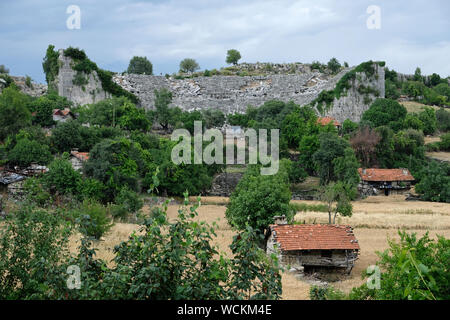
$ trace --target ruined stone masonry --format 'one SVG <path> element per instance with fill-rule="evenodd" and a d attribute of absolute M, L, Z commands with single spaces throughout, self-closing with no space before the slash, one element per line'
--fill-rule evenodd
<path fill-rule="evenodd" d="M 220 110 L 227 114 L 236 112 L 243 113 L 249 105 L 257 107 L 270 100 L 292 101 L 300 105 L 308 104 L 315 100 L 323 90 L 333 90 L 338 82 L 352 68 L 346 68 L 336 75 L 332 75 L 312 70 L 309 65 L 298 63 L 292 64 L 270 64 L 271 71 L 259 76 L 225 75 L 201 76 L 183 79 L 176 79 L 172 77 L 129 74 L 117 74 L 113 76 L 113 81 L 139 98 L 140 106 L 146 109 L 154 109 L 154 89 L 168 88 L 173 94 L 173 101 L 172 105 L 188 111 L 212 108 Z M 384 68 L 375 63 L 375 74 L 369 78 L 363 73 L 357 73 L 356 79 L 352 81 L 351 88 L 338 99 L 334 99 L 332 106 L 325 109 L 322 115 L 331 116 L 341 122 L 347 119 L 354 121 L 359 121 L 363 113 L 377 97 L 384 98 L 385 94 L 384 83 Z M 100 79 L 95 71 L 89 74 L 77 75 L 84 77 L 86 83 L 82 85 L 73 84 L 77 73 L 72 68 L 72 59 L 64 56 L 63 50 L 59 50 L 59 73 L 55 82 L 59 95 L 66 97 L 73 102 L 80 105 L 94 103 L 112 96 L 103 90 Z M 267 69 L 267 64 L 258 63 L 254 64 L 245 63 L 234 67 L 240 70 L 260 71 Z M 371 88 L 370 92 L 362 94 L 360 88 Z"/>

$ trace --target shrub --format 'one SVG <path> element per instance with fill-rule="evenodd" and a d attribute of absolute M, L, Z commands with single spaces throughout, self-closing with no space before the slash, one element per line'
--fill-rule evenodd
<path fill-rule="evenodd" d="M 87 236 L 92 237 L 96 239 L 100 239 L 112 226 L 111 222 L 107 214 L 107 209 L 103 206 L 97 202 L 90 200 L 84 200 L 78 213 L 78 222 L 83 224 L 82 232 Z M 87 219 L 90 223 L 85 223 Z"/>
<path fill-rule="evenodd" d="M 448 260 L 450 255 L 450 240 L 440 236 L 439 235 L 437 241 L 430 240 L 427 232 L 423 237 L 418 239 L 415 233 L 409 234 L 399 231 L 400 241 L 389 241 L 389 248 L 383 252 L 378 254 L 381 259 L 376 263 L 382 269 L 379 289 L 371 289 L 365 284 L 358 288 L 354 288 L 350 294 L 350 299 L 369 300 L 367 299 L 386 300 L 448 300 L 450 297 L 450 277 Z"/>
<path fill-rule="evenodd" d="M 138 212 L 143 206 L 143 201 L 142 201 L 137 193 L 133 191 L 126 187 L 123 187 L 117 195 L 115 199 L 115 204 L 119 205 L 126 213 L 130 213 L 134 214 Z M 126 218 L 123 216 L 121 216 L 121 218 Z"/>
<path fill-rule="evenodd" d="M 60 158 L 62 159 L 55 159 L 49 166 L 49 170 L 43 177 L 43 182 L 46 187 L 51 193 L 68 194 L 75 194 L 79 191 L 77 189 L 81 178 L 81 174 L 74 170 L 70 162 L 66 159 Z"/>
<path fill-rule="evenodd" d="M 19 140 L 12 150 L 8 154 L 8 158 L 10 163 L 22 167 L 27 167 L 33 163 L 37 163 L 43 165 L 48 164 L 53 158 L 51 154 L 47 145 L 40 144 L 39 142 L 32 140 L 31 141 L 26 138 L 22 138 L 24 139 Z"/>
<path fill-rule="evenodd" d="M 68 253 L 67 247 L 70 230 L 67 223 L 63 222 L 60 216 L 44 210 L 34 210 L 30 207 L 23 207 L 12 213 L 0 230 L 0 299 L 48 299 L 55 298 L 55 291 L 67 289 L 66 280 L 62 275 L 66 273 L 65 266 L 60 263 Z"/>

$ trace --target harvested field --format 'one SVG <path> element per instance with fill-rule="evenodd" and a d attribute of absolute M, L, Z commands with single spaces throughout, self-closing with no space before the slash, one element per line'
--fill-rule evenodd
<path fill-rule="evenodd" d="M 400 104 L 404 106 L 410 114 L 411 113 L 417 113 L 422 111 L 426 108 L 424 107 L 430 107 L 434 109 L 435 111 L 440 109 L 439 108 L 438 106 L 431 106 L 423 104 L 418 102 L 412 101 L 406 101 L 404 102 L 400 102 Z"/>
<path fill-rule="evenodd" d="M 449 239 L 450 235 L 450 204 L 418 201 L 405 201 L 403 196 L 379 196 L 353 202 L 354 212 L 353 216 L 349 218 L 340 218 L 340 223 L 348 224 L 354 227 L 354 232 L 361 248 L 360 256 L 350 276 L 341 276 L 339 281 L 330 283 L 336 288 L 348 292 L 354 287 L 362 284 L 361 273 L 369 266 L 375 263 L 378 259 L 375 251 L 382 251 L 388 248 L 388 239 L 399 239 L 398 230 L 404 228 L 421 236 L 430 229 L 430 236 L 442 235 Z M 210 224 L 217 222 L 217 237 L 214 241 L 220 251 L 227 255 L 231 255 L 230 246 L 234 232 L 228 224 L 225 215 L 226 207 L 215 203 L 226 203 L 229 199 L 218 197 L 202 197 L 202 204 L 199 208 L 197 220 L 204 221 Z M 104 240 L 95 243 L 99 250 L 97 257 L 110 261 L 113 256 L 112 249 L 121 241 L 126 240 L 129 234 L 138 229 L 138 225 L 121 223 L 116 223 L 109 233 L 105 235 Z M 286 272 L 282 274 L 283 294 L 283 299 L 309 299 L 309 290 L 311 283 L 306 280 L 299 280 L 293 275 Z M 310 223 L 315 219 L 317 223 L 327 223 L 327 213 L 315 212 L 303 212 L 296 215 L 297 220 L 308 219 Z M 179 205 L 170 205 L 168 209 L 168 215 L 170 219 L 175 219 Z M 318 201 L 292 201 L 296 203 L 318 204 Z M 75 237 L 71 243 L 71 247 L 75 248 Z M 143 208 L 145 212 L 149 208 Z"/>
<path fill-rule="evenodd" d="M 426 152 L 426 156 L 431 158 L 443 161 L 450 162 L 450 152 Z"/>

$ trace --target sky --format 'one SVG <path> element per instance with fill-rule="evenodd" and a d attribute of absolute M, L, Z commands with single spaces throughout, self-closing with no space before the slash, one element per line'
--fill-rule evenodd
<path fill-rule="evenodd" d="M 298 62 L 309 63 L 315 60 L 326 62 L 332 57 L 352 65 L 371 60 L 386 61 L 388 67 L 402 73 L 412 74 L 418 65 L 424 74 L 438 73 L 443 77 L 450 76 L 450 0 L 386 0 L 343 0 L 339 1 L 323 0 L 247 0 L 243 1 L 189 0 L 148 1 L 126 0 L 38 0 L 0 0 L 0 63 L 9 68 L 11 75 L 29 75 L 34 81 L 44 83 L 45 77 L 42 68 L 42 60 L 49 43 L 58 48 L 77 47 L 85 50 L 89 58 L 101 68 L 117 72 L 125 71 L 131 58 L 135 56 L 146 56 L 153 64 L 155 75 L 170 73 L 179 71 L 179 62 L 186 57 L 196 59 L 202 70 L 226 66 L 225 60 L 227 49 L 238 49 L 242 56 L 241 62 L 270 62 L 277 63 Z M 67 20 L 73 21 L 72 12 L 66 13 L 70 5 L 76 5 L 80 10 L 80 29 L 67 28 Z M 379 15 L 367 8 L 374 5 L 379 9 Z"/>

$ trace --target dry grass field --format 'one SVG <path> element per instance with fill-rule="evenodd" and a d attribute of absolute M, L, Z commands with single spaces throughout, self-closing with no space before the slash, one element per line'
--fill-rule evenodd
<path fill-rule="evenodd" d="M 450 152 L 426 152 L 426 156 L 431 158 L 436 159 L 443 161 L 450 162 Z"/>
<path fill-rule="evenodd" d="M 417 113 L 423 111 L 425 107 L 430 107 L 434 109 L 435 111 L 440 109 L 439 108 L 438 106 L 430 106 L 413 101 L 406 101 L 404 102 L 400 102 L 400 104 L 404 106 L 410 114 L 411 113 Z"/>
<path fill-rule="evenodd" d="M 374 264 L 377 260 L 376 251 L 382 251 L 388 248 L 388 239 L 398 239 L 398 230 L 403 229 L 423 235 L 426 231 L 430 229 L 430 236 L 434 237 L 438 234 L 450 238 L 450 204 L 414 201 L 405 201 L 403 196 L 379 196 L 353 202 L 354 212 L 352 218 L 339 218 L 339 223 L 348 224 L 354 227 L 354 232 L 359 242 L 361 249 L 361 254 L 350 276 L 342 276 L 340 280 L 332 283 L 334 287 L 349 293 L 351 288 L 362 284 L 361 273 L 370 265 Z M 225 215 L 227 198 L 215 197 L 203 197 L 201 206 L 198 211 L 198 219 L 210 223 L 217 222 L 217 238 L 214 240 L 220 251 L 227 255 L 231 254 L 229 247 L 234 234 L 227 222 Z M 112 249 L 121 241 L 126 240 L 129 234 L 139 229 L 138 225 L 121 223 L 116 223 L 109 233 L 105 235 L 104 239 L 96 244 L 98 250 L 98 257 L 110 261 L 113 257 Z M 303 280 L 299 280 L 292 274 L 284 273 L 282 279 L 284 299 L 309 299 L 310 282 Z M 295 220 L 319 223 L 327 223 L 327 213 L 315 212 L 302 213 L 296 215 Z M 175 220 L 179 205 L 170 205 L 168 211 L 168 217 Z M 70 245 L 75 249 L 77 237 L 73 237 Z M 294 202 L 319 203 L 316 201 L 292 201 Z M 144 211 L 149 209 L 144 207 Z"/>

